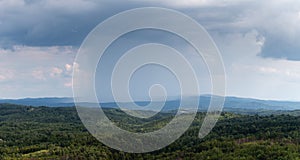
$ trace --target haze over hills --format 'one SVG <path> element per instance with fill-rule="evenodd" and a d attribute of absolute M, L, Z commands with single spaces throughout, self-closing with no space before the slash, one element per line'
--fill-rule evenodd
<path fill-rule="evenodd" d="M 248 98 L 230 97 L 226 97 L 223 110 L 225 111 L 240 110 L 271 110 L 275 111 L 284 110 L 300 110 L 300 102 L 284 101 L 264 100 Z M 61 98 L 52 97 L 50 98 L 36 98 L 14 99 L 0 99 L 0 103 L 6 103 L 22 105 L 33 106 L 38 106 L 61 107 L 70 107 L 74 106 L 73 98 L 69 97 L 65 97 Z M 199 110 L 205 111 L 208 107 L 210 102 L 211 96 L 209 95 L 201 95 L 199 103 Z M 176 110 L 180 104 L 180 100 L 173 100 L 165 102 L 163 110 L 167 111 L 170 110 Z M 107 108 L 117 108 L 118 106 L 116 102 L 106 102 L 101 104 L 101 106 Z M 160 107 L 155 108 L 155 103 L 160 104 L 163 102 L 154 102 L 153 108 L 148 108 L 145 110 L 160 110 Z M 135 103 L 142 106 L 147 105 L 150 101 L 140 101 Z M 192 102 L 196 97 L 185 97 L 185 100 Z M 120 101 L 119 105 L 130 106 L 132 103 L 121 102 Z M 86 102 L 81 104 L 87 104 Z"/>

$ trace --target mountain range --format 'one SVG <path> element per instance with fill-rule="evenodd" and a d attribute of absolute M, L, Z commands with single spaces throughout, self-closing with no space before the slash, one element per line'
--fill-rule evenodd
<path fill-rule="evenodd" d="M 266 111 L 264 110 L 273 111 L 283 111 L 300 110 L 300 102 L 286 101 L 264 100 L 250 98 L 230 97 L 225 97 L 225 101 L 223 111 L 233 111 L 237 110 L 242 111 L 249 111 L 253 110 L 258 111 Z M 63 97 L 59 98 L 55 97 L 49 98 L 35 98 L 13 99 L 0 99 L 0 103 L 6 103 L 22 105 L 33 106 L 65 107 L 70 107 L 75 106 L 73 98 L 69 97 Z M 199 98 L 199 110 L 203 111 L 207 110 L 211 99 L 211 95 L 202 95 L 199 97 L 185 97 L 188 102 L 196 99 L 194 98 Z M 167 111 L 170 110 L 176 110 L 180 104 L 180 100 L 169 100 L 171 101 L 166 101 L 163 110 Z M 101 107 L 108 108 L 117 108 L 118 104 L 115 102 L 104 102 L 106 103 L 101 103 Z M 150 101 L 137 101 L 136 104 L 143 106 L 147 105 Z M 160 110 L 160 108 L 156 107 L 155 103 L 159 104 L 162 102 L 154 102 L 153 107 L 147 110 Z M 120 102 L 120 105 L 128 106 L 132 103 Z M 81 105 L 87 104 L 86 102 L 82 102 Z"/>

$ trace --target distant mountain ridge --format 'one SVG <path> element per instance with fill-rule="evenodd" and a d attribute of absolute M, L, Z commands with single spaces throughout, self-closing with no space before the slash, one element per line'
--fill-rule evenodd
<path fill-rule="evenodd" d="M 33 98 L 15 99 L 0 99 L 0 103 L 5 103 L 21 105 L 34 106 L 42 106 L 57 107 L 61 107 L 65 106 L 66 107 L 70 106 L 74 106 L 73 98 L 69 97 L 46 97 L 44 98 Z"/>
<path fill-rule="evenodd" d="M 225 101 L 223 111 L 234 110 L 272 110 L 276 111 L 283 110 L 295 110 L 300 109 L 300 102 L 284 101 L 264 100 L 249 98 L 229 97 L 225 97 Z M 0 99 L 0 103 L 7 103 L 20 105 L 35 106 L 63 107 L 70 107 L 75 106 L 73 98 L 69 97 L 63 97 L 59 98 L 55 97 L 48 98 L 36 98 L 14 99 Z M 201 95 L 199 103 L 199 110 L 205 111 L 208 107 L 210 102 L 211 96 L 209 95 Z M 165 106 L 164 106 L 163 110 L 176 110 L 180 104 L 180 100 L 172 100 L 165 102 Z M 101 103 L 101 106 L 107 108 L 117 108 L 118 106 L 116 102 L 107 102 L 105 103 Z M 150 102 L 148 101 L 134 102 L 140 105 L 146 105 Z M 197 97 L 185 97 L 187 101 L 194 101 Z M 125 105 L 130 105 L 130 103 L 122 102 L 118 104 Z M 152 107 L 148 110 L 158 110 L 159 108 Z M 153 102 L 156 103 L 162 103 L 160 102 Z M 87 103 L 82 103 L 83 105 Z"/>

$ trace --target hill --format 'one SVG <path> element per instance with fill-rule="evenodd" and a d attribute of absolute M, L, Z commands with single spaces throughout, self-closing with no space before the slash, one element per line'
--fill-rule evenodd
<path fill-rule="evenodd" d="M 224 112 L 211 133 L 203 139 L 198 139 L 197 134 L 205 113 L 199 112 L 189 130 L 179 139 L 169 146 L 160 150 L 154 152 L 141 154 L 133 154 L 121 152 L 111 149 L 97 141 L 94 137 L 89 134 L 81 123 L 74 107 L 34 107 L 4 104 L 0 104 L 0 159 L 60 159 L 64 160 L 71 159 L 173 159 L 222 159 L 226 160 L 239 159 L 259 159 L 263 160 L 284 159 L 300 159 L 299 147 L 300 137 L 300 116 L 280 115 L 261 116 L 257 115 L 243 115 L 228 113 Z M 136 132 L 148 132 L 153 130 L 157 130 L 169 122 L 173 115 L 166 113 L 160 113 L 155 119 L 140 119 L 128 116 L 119 110 L 115 109 L 105 109 L 105 113 L 113 120 L 115 124 L 122 128 Z"/>

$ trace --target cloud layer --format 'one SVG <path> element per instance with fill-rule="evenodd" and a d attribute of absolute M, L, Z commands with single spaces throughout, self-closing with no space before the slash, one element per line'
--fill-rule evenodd
<path fill-rule="evenodd" d="M 226 34 L 231 34 L 237 32 L 247 32 L 254 29 L 258 31 L 265 40 L 260 56 L 264 57 L 288 59 L 289 60 L 300 60 L 299 46 L 300 36 L 300 2 L 296 0 L 275 0 L 271 2 L 265 1 L 248 1 L 226 0 L 222 1 L 210 0 L 195 0 L 181 1 L 177 0 L 157 1 L 128 1 L 116 2 L 112 1 L 78 0 L 74 1 L 68 0 L 62 2 L 55 0 L 30 1 L 20 0 L 14 0 L 12 1 L 0 1 L 0 45 L 7 47 L 14 45 L 45 46 L 62 45 L 76 45 L 78 47 L 90 30 L 100 22 L 112 15 L 124 10 L 138 7 L 149 6 L 167 7 L 177 9 L 191 16 L 196 19 L 208 29 L 212 33 L 216 32 Z"/>

